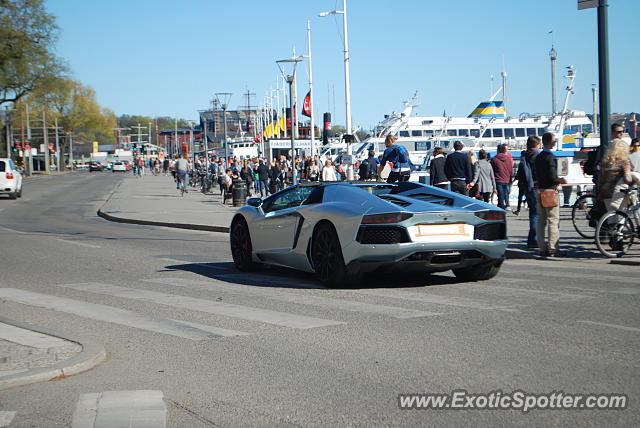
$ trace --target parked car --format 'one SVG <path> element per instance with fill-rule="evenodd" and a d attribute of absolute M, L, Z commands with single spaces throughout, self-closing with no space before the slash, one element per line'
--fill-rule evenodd
<path fill-rule="evenodd" d="M 98 171 L 103 171 L 104 169 L 104 165 L 99 162 L 95 161 L 89 163 L 89 172 Z"/>
<path fill-rule="evenodd" d="M 123 162 L 117 161 L 112 163 L 112 169 L 111 167 L 112 172 L 125 172 L 127 171 L 126 166 Z"/>
<path fill-rule="evenodd" d="M 249 272 L 264 263 L 315 273 L 320 281 L 328 285 L 335 285 L 358 280 L 361 274 L 381 270 L 413 270 L 424 273 L 450 270 L 462 280 L 484 280 L 496 276 L 504 259 L 507 241 L 505 212 L 492 205 L 448 191 L 414 182 L 402 182 L 393 184 L 369 182 L 335 182 L 331 183 L 305 183 L 287 188 L 265 199 L 249 198 L 247 206 L 240 208 L 233 217 L 230 229 L 230 243 L 233 260 L 238 269 Z"/>
<path fill-rule="evenodd" d="M 11 200 L 22 196 L 23 179 L 21 172 L 16 166 L 12 159 L 8 158 L 0 158 L 0 194 L 7 194 Z"/>

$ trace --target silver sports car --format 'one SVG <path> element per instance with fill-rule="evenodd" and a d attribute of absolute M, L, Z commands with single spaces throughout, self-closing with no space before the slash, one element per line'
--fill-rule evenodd
<path fill-rule="evenodd" d="M 250 198 L 247 206 L 239 208 L 232 221 L 230 231 L 230 245 L 234 262 L 238 269 L 245 271 L 256 269 L 262 263 L 283 266 L 308 272 L 315 272 L 320 281 L 327 285 L 338 285 L 358 280 L 361 274 L 373 271 L 395 269 L 437 272 L 452 269 L 456 276 L 465 280 L 482 280 L 494 277 L 502 264 L 507 243 L 505 212 L 495 206 L 451 192 L 414 182 L 403 182 L 391 184 L 372 182 L 334 182 L 330 183 L 305 183 L 287 188 L 264 199 Z"/>

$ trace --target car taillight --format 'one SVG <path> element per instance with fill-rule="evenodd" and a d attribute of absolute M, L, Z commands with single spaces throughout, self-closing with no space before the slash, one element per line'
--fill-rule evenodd
<path fill-rule="evenodd" d="M 505 213 L 501 211 L 483 211 L 481 212 L 476 212 L 475 215 L 485 220 L 492 221 L 504 221 L 505 219 Z"/>
<path fill-rule="evenodd" d="M 6 179 L 14 179 L 13 173 L 9 172 L 7 172 L 6 175 Z"/>
<path fill-rule="evenodd" d="M 361 224 L 383 224 L 398 223 L 408 219 L 412 217 L 413 215 L 409 213 L 383 213 L 385 214 L 380 214 L 364 215 Z"/>

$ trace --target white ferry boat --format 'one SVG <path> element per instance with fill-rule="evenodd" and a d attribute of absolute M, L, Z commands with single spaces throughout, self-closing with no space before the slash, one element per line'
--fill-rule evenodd
<path fill-rule="evenodd" d="M 593 125 L 585 112 L 568 109 L 569 98 L 572 93 L 575 74 L 573 67 L 568 67 L 567 77 L 569 81 L 563 110 L 553 115 L 524 113 L 516 117 L 506 117 L 504 102 L 495 100 L 502 87 L 486 102 L 482 102 L 466 117 L 430 116 L 412 116 L 414 108 L 418 106 L 416 93 L 412 103 L 405 102 L 402 112 L 389 114 L 378 124 L 367 138 L 353 150 L 355 159 L 364 159 L 369 149 L 379 154 L 385 150 L 384 142 L 386 135 L 394 135 L 398 139 L 396 144 L 400 144 L 407 148 L 413 164 L 418 166 L 424 163 L 425 157 L 436 147 L 442 147 L 445 152 L 452 150 L 454 141 L 462 141 L 466 149 L 495 151 L 498 144 L 508 143 L 513 152 L 525 149 L 528 136 L 533 135 L 540 137 L 547 132 L 552 132 L 559 136 L 558 150 L 574 151 L 599 145 L 599 139 L 593 135 Z"/>

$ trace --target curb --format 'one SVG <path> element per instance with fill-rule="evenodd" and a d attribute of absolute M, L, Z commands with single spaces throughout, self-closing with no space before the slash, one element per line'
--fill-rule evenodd
<path fill-rule="evenodd" d="M 95 342 L 73 336 L 64 336 L 58 333 L 48 329 L 0 317 L 0 322 L 22 328 L 56 337 L 79 344 L 83 349 L 79 354 L 69 359 L 60 362 L 49 367 L 31 369 L 25 372 L 15 374 L 0 378 L 0 390 L 8 389 L 13 387 L 20 386 L 63 378 L 85 372 L 95 367 L 106 359 L 106 352 L 103 345 Z"/>
<path fill-rule="evenodd" d="M 609 261 L 609 264 L 625 265 L 632 266 L 640 266 L 640 259 L 636 258 L 636 260 L 628 259 L 613 259 Z"/>
<path fill-rule="evenodd" d="M 161 222 L 145 220 L 132 219 L 113 216 L 102 211 L 102 207 L 97 211 L 97 215 L 109 221 L 120 223 L 125 223 L 142 225 L 146 225 L 166 227 L 182 229 L 209 231 L 214 232 L 229 233 L 229 227 L 221 226 L 215 226 L 179 223 Z"/>

